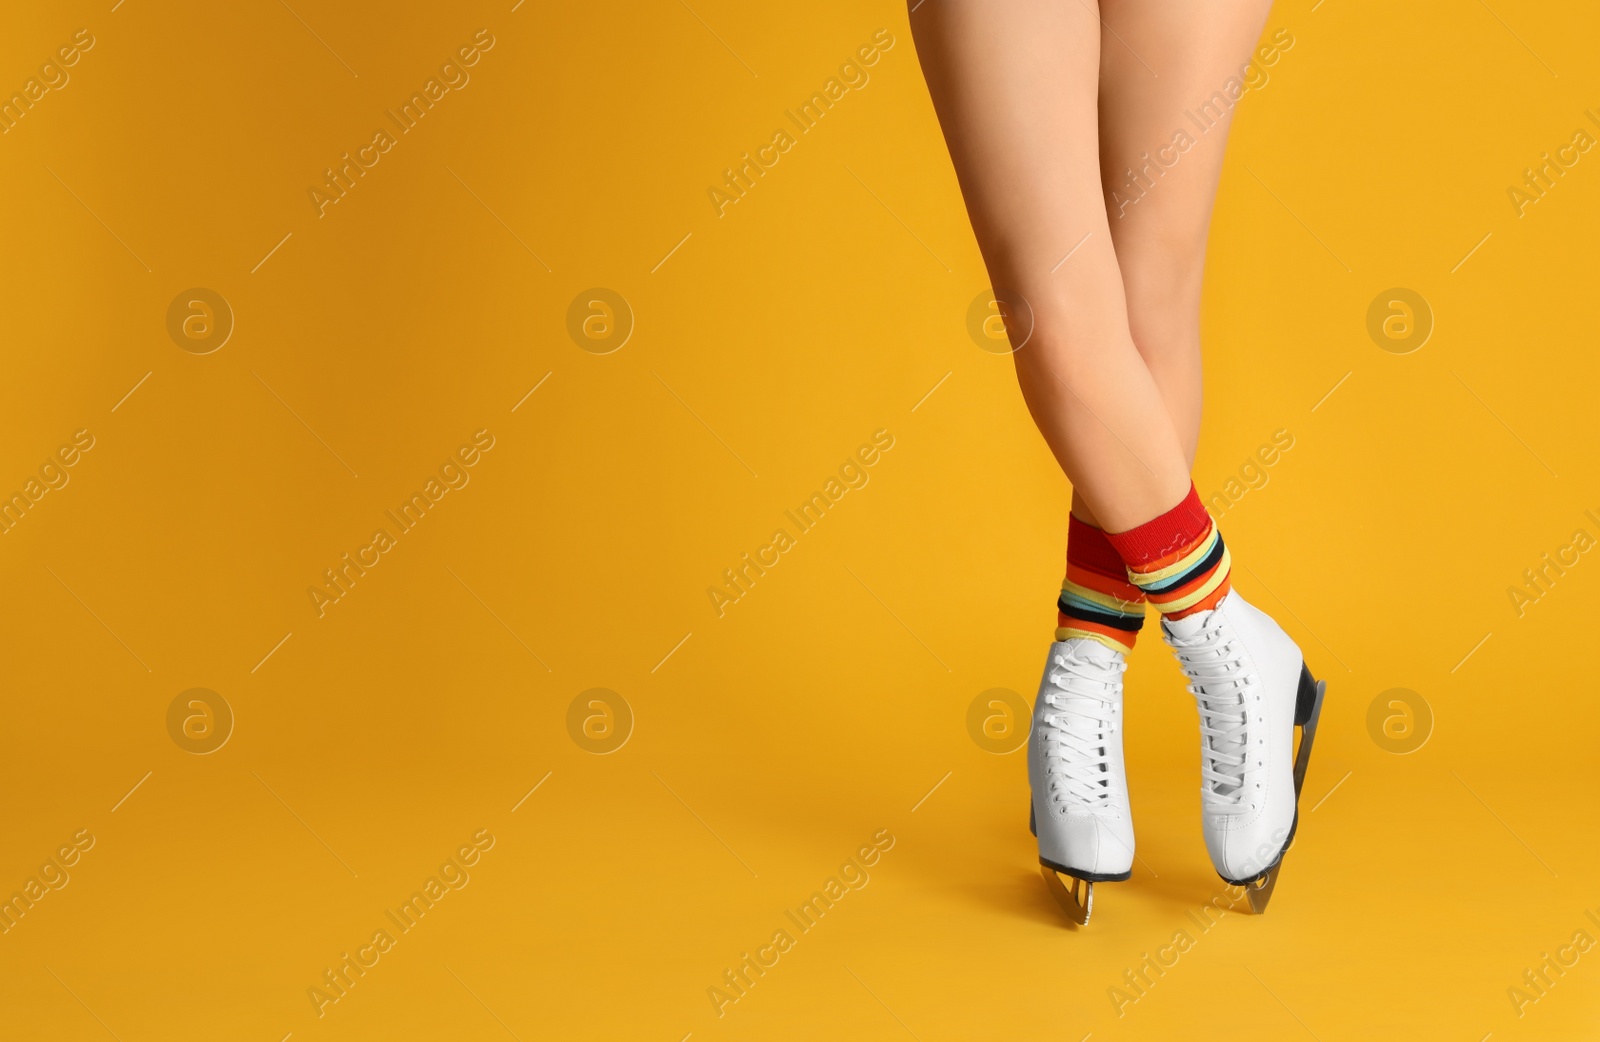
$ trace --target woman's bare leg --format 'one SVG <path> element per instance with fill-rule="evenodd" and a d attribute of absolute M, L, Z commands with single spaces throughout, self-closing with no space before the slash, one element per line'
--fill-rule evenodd
<path fill-rule="evenodd" d="M 1129 204 L 1114 187 L 1101 199 L 1101 154 L 1115 159 L 1193 86 L 1222 70 L 1259 30 L 1259 6 L 1187 20 L 1182 26 L 1159 21 L 1137 0 L 1106 0 L 1134 41 L 1106 30 L 1133 55 L 1140 42 L 1156 61 L 1172 61 L 1172 86 L 1134 88 L 1106 47 L 1112 86 L 1105 95 L 1105 142 L 1096 108 L 1102 71 L 1098 7 L 1052 0 L 917 0 L 927 15 L 912 28 L 993 286 L 1027 299 L 1035 322 L 1028 340 L 1011 328 L 1021 388 L 1039 427 L 1103 531 L 1094 561 L 1069 557 L 1060 610 L 1069 631 L 1051 646 L 1035 707 L 1028 754 L 1032 806 L 1041 864 L 1064 906 L 1081 922 L 1088 921 L 1094 883 L 1130 878 L 1133 841 L 1121 753 L 1121 677 L 1132 642 L 1123 594 L 1096 584 L 1097 577 L 1119 579 L 1109 557 L 1125 566 L 1126 577 L 1162 615 L 1162 632 L 1189 680 L 1201 721 L 1202 829 L 1213 864 L 1227 883 L 1251 887 L 1253 908 L 1262 910 L 1298 821 L 1299 786 L 1293 771 L 1295 729 L 1308 753 L 1322 697 L 1296 644 L 1278 625 L 1231 590 L 1229 549 L 1189 484 L 1188 472 L 1198 421 L 1197 311 L 1204 245 L 1230 104 L 1184 145 L 1172 131 L 1158 170 L 1140 165 L 1139 196 L 1151 227 L 1129 224 L 1112 239 L 1111 221 L 1126 222 Z"/>
<path fill-rule="evenodd" d="M 1207 233 L 1228 130 L 1246 86 L 1259 87 L 1284 40 L 1272 39 L 1263 64 L 1244 69 L 1268 11 L 1267 0 L 1230 0 L 1191 6 L 1147 0 L 1105 0 L 1103 11 L 1108 38 L 1101 68 L 1101 144 L 1108 215 L 1126 288 L 1130 327 L 1192 461 L 1200 421 L 1199 308 Z M 1202 829 L 1214 866 L 1225 881 L 1247 886 L 1254 911 L 1264 910 L 1280 863 L 1295 829 L 1300 788 L 1293 771 L 1295 729 L 1301 727 L 1301 754 L 1309 755 L 1320 698 L 1299 647 L 1279 626 L 1233 591 L 1189 607 L 1163 590 L 1166 581 L 1147 586 L 1134 574 L 1151 575 L 1132 547 L 1124 557 L 1133 580 L 1163 614 L 1163 634 L 1189 679 L 1201 721 Z M 1188 532 L 1206 531 L 1220 543 L 1221 536 L 1195 500 L 1196 514 Z M 1255 692 L 1247 713 L 1239 713 L 1246 688 Z M 1249 653 L 1219 668 L 1233 647 Z"/>
<path fill-rule="evenodd" d="M 1126 292 L 1130 332 L 1157 385 L 1192 468 L 1201 420 L 1200 299 L 1208 230 L 1237 89 L 1260 86 L 1273 69 L 1259 63 L 1244 75 L 1240 67 L 1250 59 L 1270 7 L 1270 0 L 1242 0 L 1198 6 L 1137 0 L 1102 0 L 1103 29 L 1100 71 L 1100 150 L 1108 219 Z M 1094 524 L 1088 505 L 1075 495 L 1072 513 Z"/>
<path fill-rule="evenodd" d="M 1023 394 L 1037 425 L 1099 524 L 1112 531 L 1128 530 L 1163 513 L 1182 500 L 1191 485 L 1186 450 L 1157 385 L 1130 332 L 1126 293 L 1102 195 L 1098 108 L 1102 31 L 1094 0 L 939 0 L 921 3 L 910 19 L 918 51 L 993 287 L 1025 297 L 1032 310 L 1035 328 L 1014 358 Z"/>

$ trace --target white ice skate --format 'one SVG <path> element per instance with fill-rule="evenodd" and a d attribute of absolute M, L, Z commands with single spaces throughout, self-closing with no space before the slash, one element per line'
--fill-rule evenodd
<path fill-rule="evenodd" d="M 1237 591 L 1230 591 L 1215 608 L 1174 621 L 1163 620 L 1164 636 L 1177 655 L 1199 709 L 1202 743 L 1202 824 L 1208 852 L 1220 876 L 1230 884 L 1245 887 L 1254 912 L 1264 911 L 1274 888 L 1281 860 L 1294 838 L 1298 820 L 1298 802 L 1321 708 L 1325 683 L 1313 681 L 1297 646 L 1272 619 L 1244 601 Z M 1294 728 L 1302 729 L 1298 752 L 1295 748 Z"/>
<path fill-rule="evenodd" d="M 1122 750 L 1122 675 L 1126 667 L 1124 655 L 1092 639 L 1076 638 L 1051 645 L 1035 706 L 1029 746 L 1029 773 L 1032 796 L 1030 827 L 1038 838 L 1041 871 L 1053 895 L 1077 924 L 1087 924 L 1092 910 L 1094 882 L 1128 880 L 1135 851 Z"/>

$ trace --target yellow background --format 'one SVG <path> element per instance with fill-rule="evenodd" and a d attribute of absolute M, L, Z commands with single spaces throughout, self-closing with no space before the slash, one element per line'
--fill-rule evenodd
<path fill-rule="evenodd" d="M 1297 41 L 1243 103 L 1219 194 L 1204 309 L 1208 411 L 1196 482 L 1209 497 L 1280 427 L 1295 444 L 1223 518 L 1243 594 L 1281 619 L 1330 688 L 1297 842 L 1266 917 L 1231 914 L 1201 934 L 1189 914 L 1222 890 L 1198 835 L 1194 710 L 1152 629 L 1128 673 L 1128 754 L 1141 857 L 1130 883 L 1102 886 L 1091 926 L 1069 931 L 1037 876 L 1022 755 L 985 752 L 967 732 L 968 706 L 993 687 L 1031 696 L 1052 624 L 1070 494 L 1022 408 L 1009 361 L 968 337 L 966 308 L 987 287 L 900 6 L 730 3 L 341 5 L 318 0 L 211 5 L 71 0 L 9 9 L 0 42 L 0 91 L 15 91 L 83 27 L 97 42 L 0 142 L 5 228 L 0 487 L 20 490 L 55 448 L 86 427 L 96 446 L 0 540 L 6 686 L 0 896 L 18 889 L 80 828 L 96 844 L 0 941 L 0 1002 L 7 1039 L 890 1038 L 1585 1038 L 1600 1007 L 1600 952 L 1586 955 L 1519 1018 L 1507 990 L 1600 910 L 1592 631 L 1600 568 L 1585 555 L 1519 618 L 1506 591 L 1600 512 L 1594 445 L 1593 244 L 1600 225 L 1600 153 L 1589 153 L 1519 218 L 1506 190 L 1600 108 L 1595 12 L 1585 5 L 1281 3 L 1267 21 Z M 321 618 L 307 592 L 479 429 L 497 439 L 455 490 Z M 882 27 L 895 39 L 870 76 L 720 218 L 707 192 Z M 320 1018 L 308 992 L 480 828 L 496 838 L 470 875 Z M 882 828 L 896 839 L 870 875 L 719 1018 L 706 992 Z M 432 112 L 320 218 L 308 191 L 483 27 L 497 42 Z M 880 427 L 895 446 L 721 618 L 706 593 Z M 237 323 L 220 351 L 193 355 L 167 333 L 168 304 L 194 286 L 226 297 Z M 196 686 L 220 693 L 237 717 L 227 745 L 197 756 L 168 736 L 168 705 Z M 568 305 L 592 286 L 622 294 L 635 324 L 621 350 L 595 355 L 567 334 Z M 1435 325 L 1420 351 L 1387 352 L 1367 333 L 1368 304 L 1394 286 L 1422 295 Z M 596 686 L 620 693 L 636 720 L 627 745 L 597 756 L 568 733 L 568 706 Z M 1431 706 L 1432 737 L 1406 756 L 1384 750 L 1367 724 L 1372 701 L 1401 687 Z M 1120 1016 L 1107 991 L 1183 929 L 1195 944 Z"/>

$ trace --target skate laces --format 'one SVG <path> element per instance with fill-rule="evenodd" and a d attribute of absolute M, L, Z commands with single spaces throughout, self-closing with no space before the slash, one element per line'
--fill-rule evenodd
<path fill-rule="evenodd" d="M 1051 799 L 1058 804 L 1074 804 L 1095 809 L 1112 809 L 1111 746 L 1116 731 L 1121 674 L 1127 669 L 1125 661 L 1107 665 L 1087 661 L 1070 652 L 1055 654 L 1047 671 L 1047 681 L 1054 689 L 1044 695 L 1049 711 L 1043 715 L 1043 722 L 1049 729 L 1045 736 L 1047 744 L 1044 760 Z"/>
<path fill-rule="evenodd" d="M 1247 722 L 1249 717 L 1246 694 L 1258 682 L 1246 668 L 1240 644 L 1225 633 L 1215 613 L 1208 617 L 1192 637 L 1176 637 L 1169 631 L 1166 636 L 1189 680 L 1187 690 L 1197 700 L 1204 751 L 1202 763 L 1202 793 L 1208 813 L 1235 815 L 1247 811 L 1243 776 L 1248 756 Z"/>

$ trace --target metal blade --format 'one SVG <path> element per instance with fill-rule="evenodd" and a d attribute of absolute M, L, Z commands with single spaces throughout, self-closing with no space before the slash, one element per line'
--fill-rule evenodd
<path fill-rule="evenodd" d="M 1071 876 L 1063 876 L 1047 866 L 1041 864 L 1041 872 L 1051 894 L 1075 924 L 1082 926 L 1088 923 L 1092 912 L 1094 883 Z"/>

